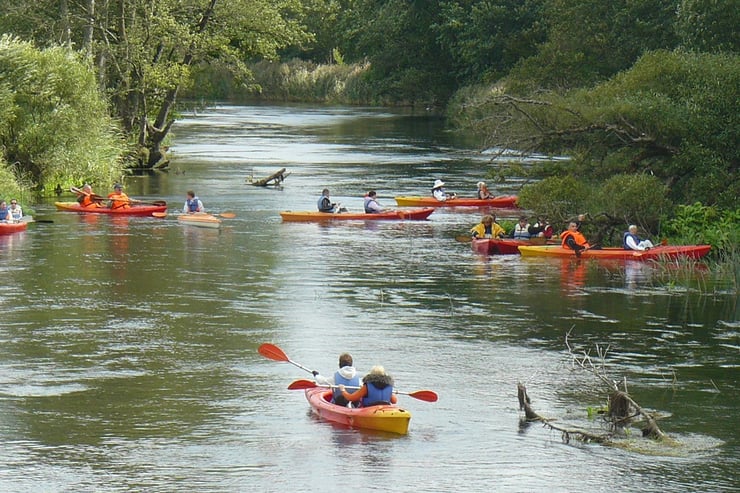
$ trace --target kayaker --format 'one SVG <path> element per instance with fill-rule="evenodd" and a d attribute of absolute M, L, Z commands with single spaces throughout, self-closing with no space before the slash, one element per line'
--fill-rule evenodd
<path fill-rule="evenodd" d="M 0 200 L 0 221 L 11 221 L 12 217 L 9 210 L 7 206 L 7 202 L 4 200 Z"/>
<path fill-rule="evenodd" d="M 127 209 L 131 207 L 130 204 L 131 201 L 127 195 L 123 191 L 123 186 L 117 182 L 114 186 L 114 191 L 108 195 L 109 203 L 109 208 L 114 210 L 119 209 Z"/>
<path fill-rule="evenodd" d="M 363 379 L 363 384 L 360 389 L 350 394 L 345 390 L 345 386 L 340 384 L 339 389 L 343 397 L 351 402 L 361 402 L 363 407 L 365 407 L 382 404 L 390 404 L 398 402 L 396 396 L 393 392 L 393 378 L 388 374 L 382 366 L 374 366 L 368 374 Z"/>
<path fill-rule="evenodd" d="M 496 221 L 495 215 L 484 215 L 482 218 L 480 223 L 471 229 L 472 237 L 475 238 L 499 238 L 505 236 L 505 231 Z"/>
<path fill-rule="evenodd" d="M 574 221 L 570 221 L 567 230 L 560 234 L 562 241 L 561 247 L 574 250 L 577 257 L 579 258 L 583 250 L 592 248 L 591 247 L 583 234 L 578 229 L 578 224 Z"/>
<path fill-rule="evenodd" d="M 515 226 L 513 233 L 513 238 L 515 239 L 526 240 L 530 239 L 531 235 L 529 232 L 530 225 L 527 220 L 526 216 L 521 216 L 518 222 Z"/>
<path fill-rule="evenodd" d="M 81 190 L 76 192 L 79 194 L 77 200 L 81 207 L 102 207 L 101 202 L 102 198 L 94 198 L 95 194 L 93 193 L 91 185 L 87 184 L 84 184 Z"/>
<path fill-rule="evenodd" d="M 23 216 L 22 209 L 18 203 L 17 199 L 13 198 L 8 209 L 9 212 L 13 221 L 20 221 Z"/>
<path fill-rule="evenodd" d="M 350 403 L 342 395 L 339 385 L 353 387 L 355 391 L 361 387 L 359 375 L 353 365 L 353 357 L 348 353 L 342 353 L 339 357 L 339 368 L 334 374 L 332 378 L 325 378 L 320 376 L 317 372 L 313 372 L 316 379 L 320 384 L 333 386 L 333 397 L 332 402 L 340 406 L 346 406 Z"/>
<path fill-rule="evenodd" d="M 319 212 L 328 213 L 335 213 L 340 211 L 341 204 L 331 202 L 329 189 L 326 188 L 322 190 L 322 194 L 318 201 L 317 205 Z"/>
<path fill-rule="evenodd" d="M 432 193 L 433 197 L 439 201 L 444 201 L 456 198 L 456 194 L 452 193 L 447 193 L 444 188 L 445 183 L 442 180 L 438 179 L 434 182 L 432 189 Z"/>
<path fill-rule="evenodd" d="M 645 239 L 646 240 L 641 239 L 637 234 L 638 229 L 636 225 L 629 225 L 628 230 L 623 235 L 623 246 L 625 250 L 630 250 L 643 251 L 648 250 L 654 247 L 653 243 L 649 240 Z"/>
<path fill-rule="evenodd" d="M 543 237 L 549 239 L 554 235 L 554 231 L 548 220 L 542 216 L 539 216 L 536 223 L 529 228 L 530 237 Z"/>
<path fill-rule="evenodd" d="M 485 200 L 485 199 L 489 199 L 493 198 L 492 194 L 490 192 L 487 187 L 486 183 L 480 180 L 477 184 L 477 198 Z"/>
<path fill-rule="evenodd" d="M 205 212 L 205 210 L 202 201 L 195 195 L 194 191 L 190 190 L 186 192 L 186 200 L 183 208 L 183 212 L 192 214 L 198 212 Z"/>
<path fill-rule="evenodd" d="M 364 207 L 365 213 L 373 214 L 374 213 L 380 213 L 384 211 L 383 207 L 377 202 L 376 198 L 377 196 L 376 191 L 370 190 L 366 195 L 364 199 Z"/>

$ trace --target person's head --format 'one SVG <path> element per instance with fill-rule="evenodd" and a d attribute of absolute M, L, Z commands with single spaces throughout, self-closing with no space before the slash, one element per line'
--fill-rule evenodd
<path fill-rule="evenodd" d="M 189 189 L 186 193 L 186 195 L 188 198 L 189 199 L 193 199 L 195 198 L 195 194 L 194 191 L 190 190 Z"/>
<path fill-rule="evenodd" d="M 369 375 L 387 375 L 387 374 L 383 366 L 378 365 L 374 366 L 373 366 L 368 374 Z"/>
<path fill-rule="evenodd" d="M 491 225 L 494 222 L 495 218 L 493 215 L 484 215 L 481 220 L 482 223 L 487 226 Z"/>
<path fill-rule="evenodd" d="M 521 216 L 519 219 L 519 223 L 523 225 L 527 223 L 527 218 L 525 216 Z"/>
<path fill-rule="evenodd" d="M 568 228 L 566 228 L 570 231 L 577 231 L 578 227 L 578 225 L 576 222 L 572 221 L 570 223 L 569 221 Z"/>
<path fill-rule="evenodd" d="M 480 181 L 477 183 L 477 187 L 479 190 L 482 189 L 486 188 L 486 183 L 482 181 Z"/>
<path fill-rule="evenodd" d="M 445 184 L 441 179 L 437 179 L 434 183 L 433 188 L 434 189 L 442 188 Z"/>
<path fill-rule="evenodd" d="M 0 200 L 0 208 L 6 208 L 7 206 L 6 201 L 4 200 Z"/>
<path fill-rule="evenodd" d="M 636 234 L 638 229 L 636 225 L 629 225 L 628 230 L 631 234 Z"/>
<path fill-rule="evenodd" d="M 370 190 L 367 194 L 367 196 L 374 199 L 377 196 L 376 191 L 372 190 Z"/>
<path fill-rule="evenodd" d="M 87 184 L 84 184 L 82 188 L 82 190 L 89 193 L 92 192 L 92 188 L 91 185 Z"/>
<path fill-rule="evenodd" d="M 13 207 L 17 206 L 18 202 L 17 199 L 13 198 L 12 198 L 10 203 L 11 207 Z"/>
<path fill-rule="evenodd" d="M 327 196 L 328 197 L 330 192 L 328 188 L 326 188 L 322 190 L 322 194 L 323 196 Z"/>
<path fill-rule="evenodd" d="M 353 360 L 352 356 L 348 353 L 342 353 L 339 357 L 339 368 L 347 367 L 353 365 Z"/>
<path fill-rule="evenodd" d="M 115 192 L 121 192 L 123 190 L 123 186 L 121 184 L 117 183 L 116 183 L 113 188 Z"/>

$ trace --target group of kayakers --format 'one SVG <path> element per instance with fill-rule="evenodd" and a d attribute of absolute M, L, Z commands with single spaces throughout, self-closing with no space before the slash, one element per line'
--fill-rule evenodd
<path fill-rule="evenodd" d="M 117 183 L 113 187 L 113 191 L 107 197 L 107 204 L 104 204 L 105 198 L 95 194 L 90 184 L 84 184 L 81 189 L 72 188 L 77 195 L 77 201 L 81 207 L 90 208 L 96 208 L 107 207 L 111 209 L 126 209 L 131 207 L 137 200 L 130 199 L 126 193 L 124 193 L 122 184 Z M 193 190 L 186 191 L 186 199 L 183 208 L 183 213 L 189 214 L 196 213 L 204 213 L 205 209 L 202 202 Z M 0 217 L 2 217 L 2 210 L 0 207 Z"/>
<path fill-rule="evenodd" d="M 342 353 L 339 357 L 339 369 L 329 378 L 323 377 L 315 370 L 313 374 L 319 384 L 331 386 L 333 390 L 332 395 L 332 403 L 342 406 L 357 407 L 366 407 L 381 404 L 390 404 L 398 402 L 393 387 L 394 383 L 393 379 L 382 366 L 374 366 L 367 375 L 363 377 L 361 381 L 358 373 L 353 365 L 353 357 L 348 353 Z M 348 389 L 353 391 L 348 393 Z"/>
<path fill-rule="evenodd" d="M 17 199 L 13 198 L 9 207 L 5 200 L 0 200 L 0 222 L 16 222 L 20 221 L 23 216 L 22 208 L 18 203 Z"/>

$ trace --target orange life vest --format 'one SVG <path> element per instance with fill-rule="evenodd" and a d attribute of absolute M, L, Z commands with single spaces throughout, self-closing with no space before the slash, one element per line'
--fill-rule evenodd
<path fill-rule="evenodd" d="M 562 241 L 561 246 L 564 248 L 570 248 L 566 242 L 569 236 L 572 236 L 576 243 L 578 245 L 582 246 L 586 248 L 590 248 L 590 246 L 586 239 L 584 235 L 578 231 L 572 232 L 567 230 L 560 234 Z"/>

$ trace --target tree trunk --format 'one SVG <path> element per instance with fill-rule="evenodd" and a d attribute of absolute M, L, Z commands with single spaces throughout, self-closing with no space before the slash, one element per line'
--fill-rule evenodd
<path fill-rule="evenodd" d="M 86 15 L 87 17 L 84 25 L 81 50 L 86 54 L 86 56 L 91 58 L 93 55 L 93 40 L 95 17 L 95 0 L 86 0 Z"/>

